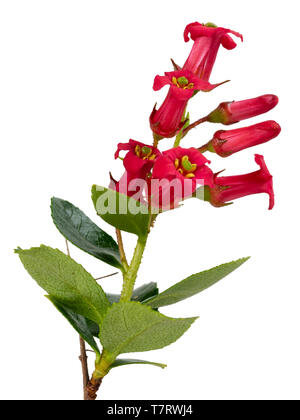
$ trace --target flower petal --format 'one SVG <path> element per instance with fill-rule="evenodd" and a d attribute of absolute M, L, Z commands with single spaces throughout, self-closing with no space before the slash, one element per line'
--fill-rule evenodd
<path fill-rule="evenodd" d="M 154 80 L 153 89 L 154 91 L 158 91 L 163 88 L 163 87 L 167 85 L 171 85 L 172 83 L 169 78 L 170 77 L 165 76 L 161 76 L 157 75 Z"/>

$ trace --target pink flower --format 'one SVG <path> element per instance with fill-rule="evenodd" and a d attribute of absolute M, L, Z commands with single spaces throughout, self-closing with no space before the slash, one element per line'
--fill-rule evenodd
<path fill-rule="evenodd" d="M 171 85 L 166 99 L 157 111 L 155 106 L 150 117 L 150 124 L 152 131 L 162 138 L 165 137 L 169 138 L 175 136 L 186 122 L 182 121 L 186 106 L 190 98 L 194 95 L 195 91 L 203 90 L 207 91 L 212 89 L 217 86 L 201 80 L 190 72 L 186 70 L 178 70 L 180 71 L 169 72 L 165 73 L 165 76 L 156 76 L 154 82 L 153 88 L 156 92 L 166 85 Z"/>
<path fill-rule="evenodd" d="M 223 130 L 217 131 L 214 135 L 213 139 L 206 145 L 207 149 L 216 153 L 222 157 L 227 157 L 234 153 L 266 142 L 278 136 L 281 131 L 281 128 L 277 122 L 273 121 L 266 121 L 261 123 L 247 127 L 227 131 Z"/>
<path fill-rule="evenodd" d="M 173 208 L 178 206 L 179 202 L 186 198 L 191 196 L 196 190 L 197 184 L 213 186 L 213 173 L 210 168 L 206 166 L 209 162 L 197 149 L 193 148 L 186 149 L 179 147 L 164 152 L 156 161 L 153 170 L 153 176 L 151 180 L 151 188 L 149 192 L 151 196 L 151 204 L 160 208 L 168 207 Z"/>
<path fill-rule="evenodd" d="M 274 108 L 278 103 L 278 97 L 274 95 L 268 94 L 259 97 L 242 101 L 232 102 L 226 102 L 222 103 L 213 111 L 207 116 L 207 121 L 214 123 L 221 123 L 225 125 L 229 125 L 250 118 L 263 114 Z"/>
<path fill-rule="evenodd" d="M 218 27 L 211 25 L 207 26 L 197 22 L 187 25 L 187 26 L 184 32 L 184 38 L 187 43 L 190 38 L 195 41 L 189 56 L 183 68 L 190 71 L 203 80 L 208 81 L 210 77 L 217 55 L 220 45 L 229 50 L 235 48 L 236 44 L 228 34 L 230 33 L 240 38 L 243 40 L 242 35 L 229 29 Z"/>
<path fill-rule="evenodd" d="M 223 177 L 219 177 L 217 173 L 214 177 L 214 187 L 206 189 L 207 195 L 205 199 L 211 203 L 214 207 L 221 207 L 234 200 L 249 195 L 261 193 L 267 193 L 269 196 L 269 211 L 274 207 L 274 196 L 272 175 L 270 173 L 265 163 L 263 156 L 259 155 L 255 155 L 255 162 L 261 167 L 258 171 L 243 175 Z"/>
<path fill-rule="evenodd" d="M 153 147 L 133 140 L 129 140 L 129 143 L 119 143 L 118 148 L 115 154 L 115 159 L 119 158 L 120 151 L 128 151 L 123 161 L 124 166 L 126 171 L 119 182 L 112 182 L 110 187 L 121 193 L 131 196 L 138 192 L 137 190 L 145 187 L 146 183 L 144 182 L 151 171 L 157 158 L 161 154 L 159 150 Z"/>

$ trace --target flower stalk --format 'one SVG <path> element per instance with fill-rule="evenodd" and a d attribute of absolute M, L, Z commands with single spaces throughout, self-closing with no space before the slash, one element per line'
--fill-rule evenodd
<path fill-rule="evenodd" d="M 124 274 L 123 278 L 124 278 L 122 291 L 121 295 L 120 302 L 127 302 L 131 300 L 132 295 L 139 268 L 140 266 L 145 249 L 148 237 L 148 233 L 145 237 L 139 237 L 137 243 L 133 257 L 130 265 L 128 271 Z"/>
<path fill-rule="evenodd" d="M 190 130 L 198 126 L 199 125 L 208 121 L 208 116 L 204 117 L 198 120 L 191 124 L 183 130 L 183 137 L 187 135 Z"/>

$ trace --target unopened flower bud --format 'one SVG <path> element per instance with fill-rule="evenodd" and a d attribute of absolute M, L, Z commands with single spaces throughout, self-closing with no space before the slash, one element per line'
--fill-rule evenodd
<path fill-rule="evenodd" d="M 213 138 L 206 146 L 206 150 L 208 150 L 216 153 L 223 158 L 231 155 L 234 153 L 266 142 L 278 136 L 281 132 L 281 128 L 277 122 L 273 121 L 266 121 L 261 123 L 247 127 L 227 131 L 223 130 L 220 130 L 215 133 Z"/>
<path fill-rule="evenodd" d="M 214 123 L 221 123 L 225 125 L 229 125 L 250 118 L 263 114 L 269 111 L 275 107 L 278 103 L 278 97 L 274 95 L 268 94 L 259 97 L 242 101 L 230 102 L 224 102 L 219 105 L 215 110 L 211 112 L 207 118 L 207 121 Z"/>

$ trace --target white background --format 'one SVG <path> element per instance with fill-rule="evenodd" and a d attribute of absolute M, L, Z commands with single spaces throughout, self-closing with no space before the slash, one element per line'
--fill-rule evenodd
<path fill-rule="evenodd" d="M 182 65 L 193 43 L 184 44 L 182 35 L 186 24 L 195 21 L 210 22 L 242 32 L 246 40 L 233 51 L 221 50 L 211 78 L 211 82 L 232 81 L 209 94 L 199 94 L 191 103 L 190 109 L 193 120 L 205 115 L 222 101 L 244 99 L 267 93 L 277 94 L 280 98 L 278 108 L 248 124 L 274 118 L 282 125 L 282 135 L 271 142 L 226 159 L 211 155 L 213 170 L 227 169 L 228 174 L 245 173 L 256 169 L 253 153 L 262 153 L 274 177 L 277 204 L 272 212 L 267 210 L 268 198 L 264 195 L 245 198 L 223 210 L 192 200 L 179 210 L 160 217 L 151 235 L 137 284 L 158 280 L 161 291 L 191 274 L 240 257 L 251 255 L 252 259 L 240 269 L 211 289 L 189 300 L 162 310 L 166 315 L 182 317 L 200 315 L 200 319 L 180 341 L 165 349 L 136 356 L 169 364 L 165 371 L 146 366 L 123 367 L 113 370 L 105 380 L 100 394 L 103 399 L 294 399 L 300 398 L 299 333 L 300 308 L 299 301 L 299 139 L 299 34 L 296 1 L 250 1 L 216 0 L 209 2 L 188 0 L 116 1 L 65 0 L 37 1 L 1 0 L 0 5 L 0 78 L 1 186 L 1 318 L 0 399 L 81 399 L 81 376 L 77 335 L 44 297 L 44 293 L 24 270 L 13 250 L 18 246 L 26 248 L 43 243 L 65 251 L 64 241 L 52 223 L 49 208 L 52 195 L 72 201 L 112 235 L 114 229 L 96 217 L 90 197 L 90 186 L 95 183 L 106 185 L 110 169 L 117 178 L 122 173 L 121 162 L 114 162 L 113 156 L 117 143 L 132 138 L 145 142 L 152 142 L 147 118 L 155 102 L 163 99 L 166 92 L 154 93 L 152 87 L 154 76 L 170 70 L 170 56 Z M 114 270 L 71 246 L 71 255 L 96 277 L 108 274 Z M 208 125 L 197 129 L 184 140 L 183 146 L 201 146 L 220 126 Z M 120 275 L 101 282 L 105 290 L 117 292 L 121 286 Z M 136 239 L 131 235 L 124 235 L 130 254 Z M 168 148 L 172 142 L 164 140 L 161 147 Z"/>

